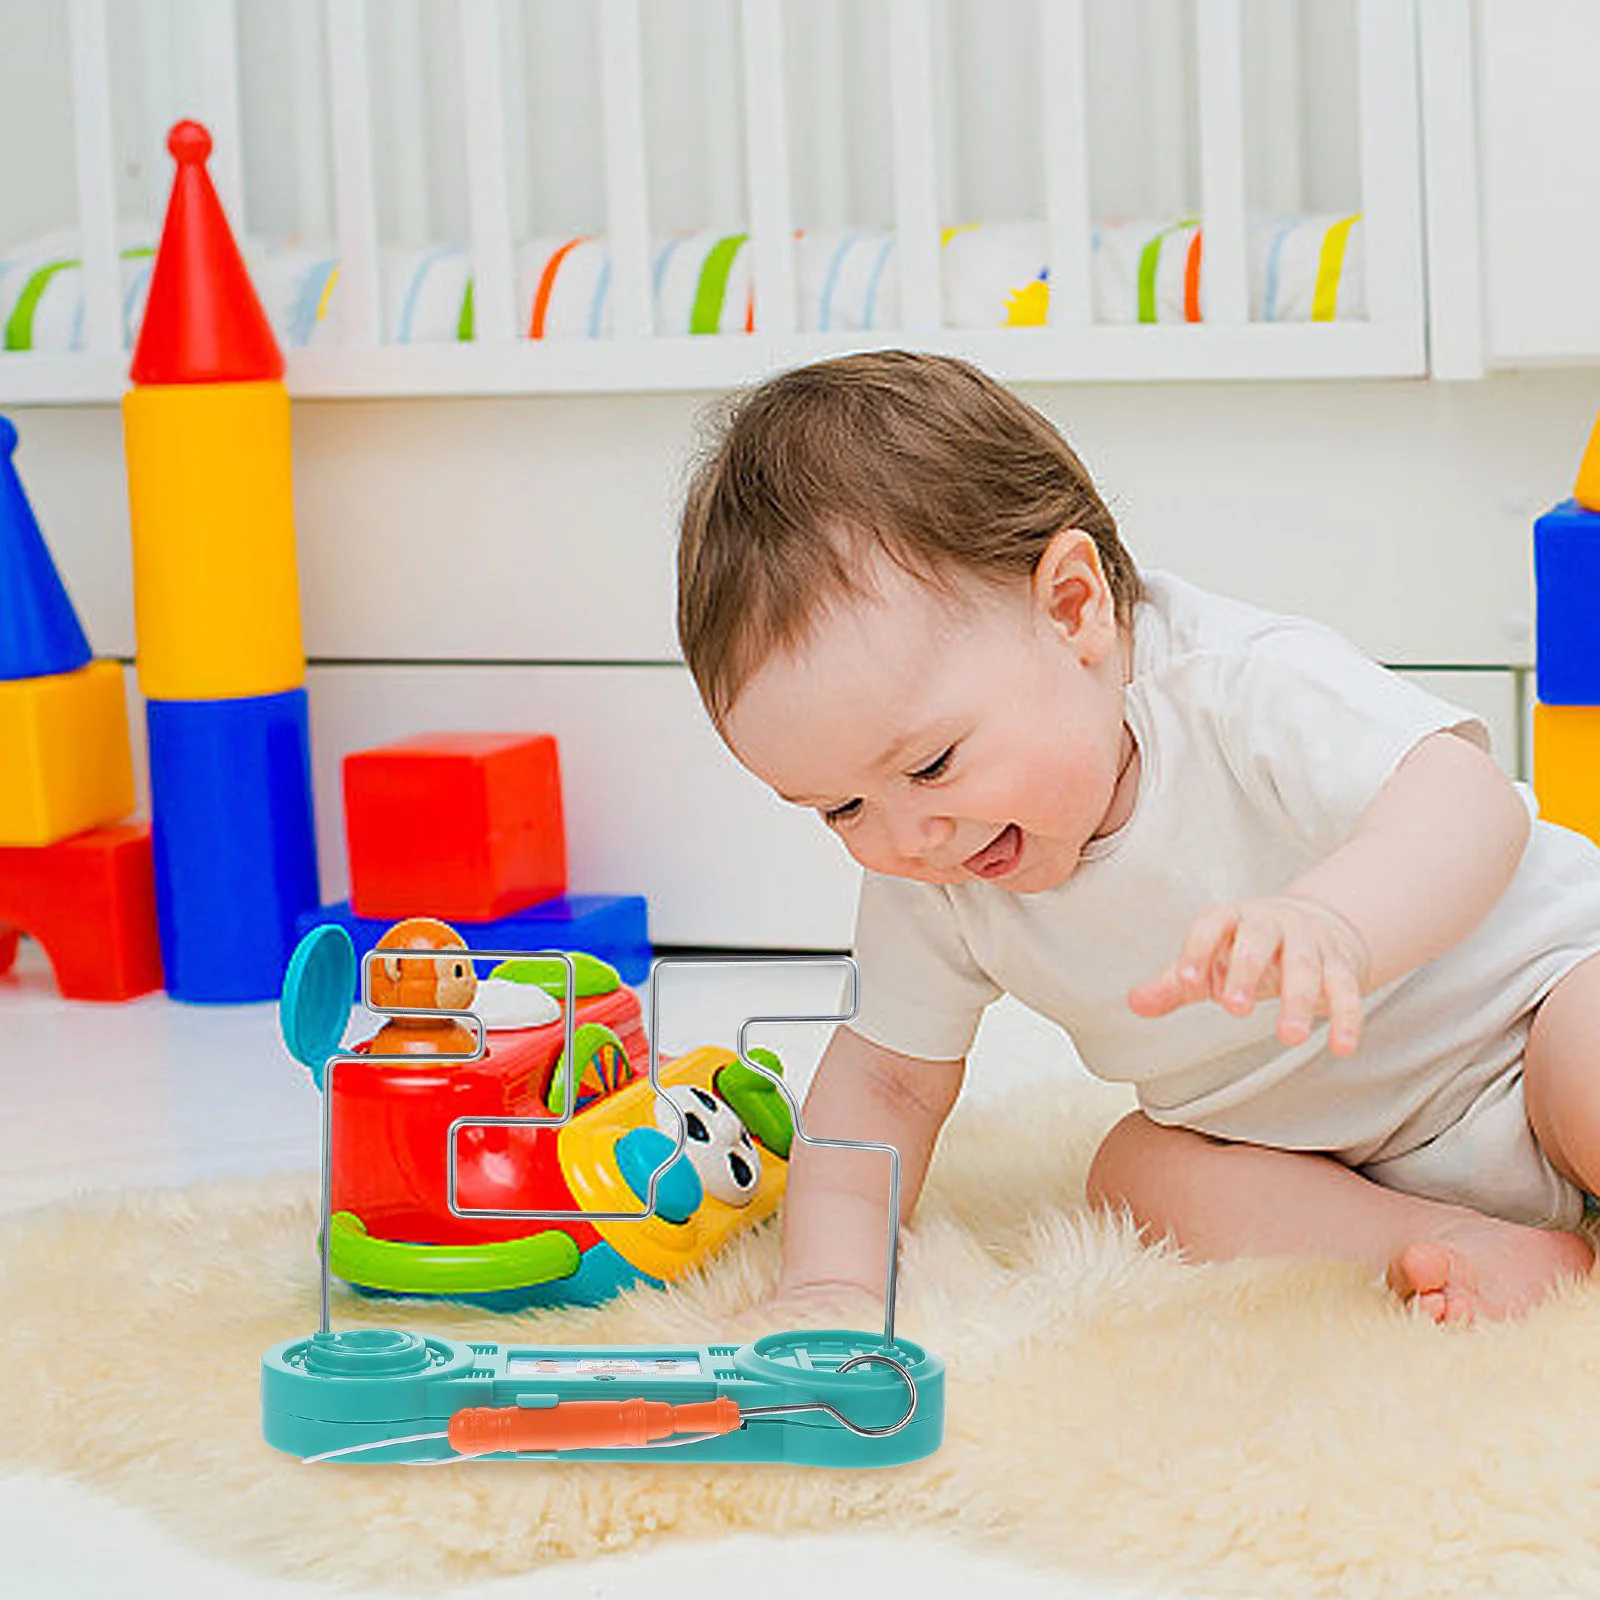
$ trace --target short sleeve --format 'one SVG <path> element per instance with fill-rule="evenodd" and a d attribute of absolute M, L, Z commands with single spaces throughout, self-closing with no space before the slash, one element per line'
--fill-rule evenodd
<path fill-rule="evenodd" d="M 848 1026 L 872 1042 L 906 1055 L 929 1060 L 959 1060 L 968 1053 L 984 1010 L 1002 991 L 975 961 L 963 937 L 948 893 L 940 886 L 866 872 L 859 901 L 854 953 L 860 972 L 859 1013 Z"/>
<path fill-rule="evenodd" d="M 1362 814 L 1404 758 L 1421 740 L 1441 731 L 1456 731 L 1487 751 L 1490 737 L 1480 718 L 1380 666 L 1334 631 L 1308 623 L 1276 628 L 1255 638 L 1219 678 L 1216 713 L 1227 758 L 1237 777 L 1259 802 L 1315 847 L 1329 852 L 1349 838 Z"/>

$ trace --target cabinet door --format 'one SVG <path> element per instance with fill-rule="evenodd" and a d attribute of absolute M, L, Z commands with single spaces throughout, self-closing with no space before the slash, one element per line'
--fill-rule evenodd
<path fill-rule="evenodd" d="M 1600 7 L 1591 0 L 1480 0 L 1479 52 L 1483 230 L 1490 360 L 1500 367 L 1600 357 L 1600 98 L 1595 77 L 1600 58 Z"/>

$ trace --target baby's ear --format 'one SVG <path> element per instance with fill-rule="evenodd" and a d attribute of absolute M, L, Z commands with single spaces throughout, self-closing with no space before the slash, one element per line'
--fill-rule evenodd
<path fill-rule="evenodd" d="M 1069 527 L 1060 530 L 1045 548 L 1034 568 L 1033 597 L 1051 625 L 1078 646 L 1095 648 L 1116 636 L 1115 599 L 1103 574 L 1099 554 L 1091 536 L 1079 528 Z"/>

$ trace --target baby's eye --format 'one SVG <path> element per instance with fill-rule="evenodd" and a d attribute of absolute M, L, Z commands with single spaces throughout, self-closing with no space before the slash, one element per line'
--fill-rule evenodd
<path fill-rule="evenodd" d="M 854 799 L 839 806 L 826 810 L 822 813 L 823 819 L 829 826 L 835 826 L 853 819 L 860 812 L 861 804 L 860 799 Z"/>
<path fill-rule="evenodd" d="M 938 778 L 947 770 L 956 746 L 952 745 L 946 749 L 932 762 L 923 768 L 910 773 L 912 780 L 929 781 Z"/>

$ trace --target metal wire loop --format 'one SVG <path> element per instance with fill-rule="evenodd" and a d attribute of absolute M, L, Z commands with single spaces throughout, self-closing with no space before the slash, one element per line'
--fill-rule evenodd
<path fill-rule="evenodd" d="M 838 966 L 848 977 L 845 1003 L 829 1011 L 748 1017 L 740 1026 L 737 1047 L 738 1060 L 773 1086 L 790 1109 L 794 1140 L 807 1146 L 874 1151 L 890 1159 L 890 1196 L 884 1302 L 884 1346 L 894 1348 L 901 1173 L 899 1151 L 886 1143 L 817 1137 L 806 1132 L 800 1102 L 784 1079 L 749 1056 L 748 1033 L 756 1025 L 852 1021 L 858 1010 L 859 972 L 851 956 L 793 956 L 729 962 L 685 957 L 662 957 L 653 964 L 649 982 L 648 1081 L 676 1125 L 671 1151 L 650 1173 L 641 1210 L 476 1208 L 462 1205 L 458 1197 L 458 1137 L 464 1130 L 485 1128 L 562 1129 L 574 1118 L 579 1064 L 573 1059 L 576 1027 L 576 964 L 568 951 L 488 951 L 448 948 L 369 951 L 361 960 L 362 998 L 366 1008 L 383 1017 L 452 1018 L 468 1026 L 474 1035 L 471 1051 L 436 1053 L 433 1062 L 459 1064 L 480 1060 L 488 1051 L 487 1029 L 477 1012 L 374 1005 L 371 991 L 371 969 L 386 956 L 437 962 L 465 959 L 477 963 L 537 955 L 557 959 L 564 970 L 563 1055 L 568 1063 L 567 1090 L 562 1114 L 543 1117 L 470 1115 L 454 1119 L 446 1132 L 446 1205 L 459 1218 L 553 1222 L 634 1221 L 655 1215 L 659 1185 L 687 1147 L 687 1123 L 681 1107 L 665 1093 L 661 1078 L 659 1003 L 663 975 L 670 969 L 730 966 Z M 419 1057 L 406 1054 L 357 1053 L 340 1049 L 326 1064 L 323 1077 L 319 1246 L 320 1329 L 327 1333 L 331 1322 L 332 1132 L 334 1078 L 339 1068 L 351 1063 L 415 1065 Z M 893 1358 L 874 1356 L 896 1366 L 913 1390 L 912 1413 L 915 1409 L 915 1384 Z"/>
<path fill-rule="evenodd" d="M 906 1384 L 910 1394 L 910 1403 L 904 1415 L 892 1424 L 879 1427 L 869 1427 L 856 1424 L 831 1405 L 818 1401 L 785 1406 L 742 1408 L 741 1415 L 747 1419 L 819 1410 L 827 1414 L 851 1433 L 864 1438 L 884 1438 L 899 1432 L 912 1421 L 918 1408 L 918 1392 L 915 1380 L 903 1364 L 885 1351 L 880 1350 L 856 1355 L 843 1362 L 836 1370 L 841 1374 L 859 1365 L 875 1362 L 892 1367 Z"/>

